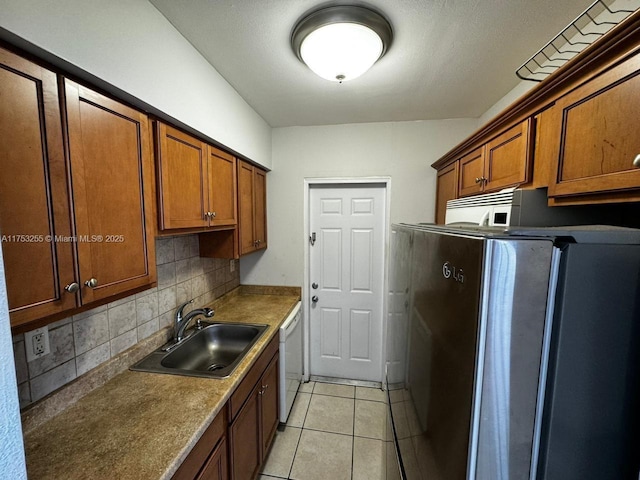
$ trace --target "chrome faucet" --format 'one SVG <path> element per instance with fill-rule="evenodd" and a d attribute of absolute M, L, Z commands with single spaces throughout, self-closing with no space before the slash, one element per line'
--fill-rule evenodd
<path fill-rule="evenodd" d="M 186 306 L 193 303 L 193 299 L 184 303 L 178 307 L 175 314 L 174 333 L 174 344 L 181 342 L 184 338 L 184 333 L 191 320 L 202 314 L 206 318 L 214 317 L 215 311 L 209 308 L 204 308 L 196 309 L 188 313 L 183 318 L 183 311 Z"/>

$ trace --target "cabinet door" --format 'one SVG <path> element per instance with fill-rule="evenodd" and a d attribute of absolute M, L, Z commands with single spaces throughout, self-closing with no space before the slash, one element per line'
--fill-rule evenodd
<path fill-rule="evenodd" d="M 484 146 L 483 146 L 466 155 L 459 160 L 459 196 L 465 196 L 480 193 L 483 189 L 483 183 L 482 179 L 484 175 Z"/>
<path fill-rule="evenodd" d="M 446 201 L 457 198 L 458 188 L 458 170 L 459 162 L 455 162 L 450 165 L 437 172 L 436 216 L 435 220 L 437 224 L 445 224 L 446 206 Z"/>
<path fill-rule="evenodd" d="M 255 211 L 254 227 L 256 246 L 257 249 L 267 248 L 267 236 L 266 213 L 266 172 L 258 168 L 254 168 L 254 213 Z"/>
<path fill-rule="evenodd" d="M 485 180 L 484 191 L 490 191 L 499 190 L 506 187 L 524 183 L 529 179 L 530 153 L 531 142 L 530 137 L 530 120 L 528 119 L 505 132 L 487 143 L 485 150 L 485 162 L 484 176 Z"/>
<path fill-rule="evenodd" d="M 258 393 L 261 386 L 259 382 L 249 396 L 246 402 L 232 424 L 230 430 L 231 466 L 233 480 L 249 480 L 253 479 L 261 463 L 260 420 Z"/>
<path fill-rule="evenodd" d="M 253 167 L 249 164 L 242 161 L 238 161 L 238 197 L 239 227 L 240 256 L 252 252 L 256 250 L 254 230 L 254 220 L 255 216 L 253 194 Z"/>
<path fill-rule="evenodd" d="M 278 415 L 278 355 L 276 354 L 265 371 L 261 380 L 262 388 L 260 398 L 262 444 L 263 460 L 274 436 L 279 422 Z"/>
<path fill-rule="evenodd" d="M 560 151 L 549 189 L 549 196 L 565 196 L 589 193 L 610 192 L 640 188 L 640 168 L 634 166 L 634 160 L 640 153 L 640 122 L 636 119 L 640 108 L 640 54 L 597 77 L 558 100 L 555 108 L 558 114 L 558 130 L 561 134 Z"/>
<path fill-rule="evenodd" d="M 218 445 L 205 464 L 203 468 L 196 478 L 199 480 L 227 480 L 229 477 L 228 473 L 227 454 L 227 449 L 226 440 L 223 438 L 219 445 Z"/>
<path fill-rule="evenodd" d="M 64 286 L 74 282 L 74 261 L 72 251 L 70 213 L 56 75 L 5 50 L 0 49 L 0 172 L 0 224 L 8 300 L 12 326 L 76 307 L 76 295 L 65 291 Z M 53 241 L 56 235 L 67 238 Z"/>
<path fill-rule="evenodd" d="M 209 209 L 213 214 L 210 220 L 210 226 L 231 226 L 237 224 L 236 160 L 233 156 L 208 145 L 208 187 Z"/>
<path fill-rule="evenodd" d="M 204 227 L 208 225 L 207 160 L 207 145 L 189 135 L 157 121 L 156 136 L 158 180 L 158 197 L 160 229 Z"/>
<path fill-rule="evenodd" d="M 67 80 L 65 84 L 68 125 L 68 135 L 77 237 L 77 247 L 83 304 L 154 282 L 156 278 L 152 198 L 152 182 L 149 143 L 148 119 L 144 114 Z M 98 282 L 95 287 L 87 287 L 84 282 L 94 279 Z"/>

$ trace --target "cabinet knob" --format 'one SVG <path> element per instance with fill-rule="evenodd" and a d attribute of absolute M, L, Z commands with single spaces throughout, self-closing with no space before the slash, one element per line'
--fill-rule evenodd
<path fill-rule="evenodd" d="M 633 162 L 633 166 L 637 168 L 640 168 L 640 154 L 639 154 L 634 158 Z"/>
<path fill-rule="evenodd" d="M 216 216 L 216 212 L 210 212 L 210 216 L 213 218 L 217 217 Z"/>
<path fill-rule="evenodd" d="M 94 288 L 98 286 L 98 280 L 95 278 L 91 278 L 90 280 L 86 281 L 85 280 L 85 285 L 88 287 L 93 289 Z"/>
<path fill-rule="evenodd" d="M 76 282 L 72 282 L 64 287 L 64 290 L 69 293 L 76 293 L 80 288 L 79 284 Z"/>
<path fill-rule="evenodd" d="M 475 179 L 475 183 L 477 184 L 481 182 L 482 181 L 482 177 L 476 177 Z"/>

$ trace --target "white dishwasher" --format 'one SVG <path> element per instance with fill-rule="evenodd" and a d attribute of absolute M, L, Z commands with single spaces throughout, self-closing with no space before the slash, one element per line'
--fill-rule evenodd
<path fill-rule="evenodd" d="M 302 381 L 303 367 L 302 319 L 301 301 L 298 303 L 280 328 L 279 345 L 279 419 L 280 423 L 286 423 L 299 387 Z"/>

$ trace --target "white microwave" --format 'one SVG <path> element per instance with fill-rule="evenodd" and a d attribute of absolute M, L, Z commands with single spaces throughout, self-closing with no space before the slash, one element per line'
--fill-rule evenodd
<path fill-rule="evenodd" d="M 514 188 L 508 188 L 498 192 L 467 197 L 447 201 L 445 224 L 450 225 L 471 225 L 495 227 L 521 226 L 542 227 L 599 224 L 608 225 L 618 225 L 638 228 L 637 204 L 561 206 L 548 207 L 547 188 L 526 190 Z"/>

